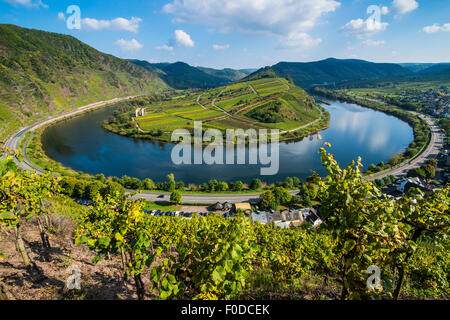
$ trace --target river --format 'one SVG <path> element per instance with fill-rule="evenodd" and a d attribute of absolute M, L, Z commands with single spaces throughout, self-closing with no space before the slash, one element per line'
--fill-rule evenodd
<path fill-rule="evenodd" d="M 279 156 L 280 165 L 279 174 L 272 176 L 260 176 L 261 165 L 175 165 L 170 158 L 174 145 L 127 138 L 106 131 L 101 128 L 101 123 L 114 111 L 114 107 L 105 108 L 78 116 L 58 123 L 47 128 L 42 136 L 43 148 L 49 157 L 75 170 L 91 174 L 103 173 L 107 176 L 121 176 L 126 175 L 142 179 L 150 178 L 156 182 L 166 180 L 167 174 L 173 173 L 177 181 L 198 184 L 213 179 L 230 182 L 240 180 L 248 184 L 255 176 L 269 183 L 283 180 L 287 177 L 294 176 L 304 179 L 314 171 L 322 175 L 326 172 L 321 165 L 318 150 L 324 142 L 329 142 L 333 146 L 330 150 L 343 167 L 360 155 L 366 168 L 372 163 L 377 164 L 381 161 L 387 162 L 393 155 L 403 152 L 414 139 L 412 128 L 406 123 L 392 116 L 356 105 L 332 101 L 330 106 L 324 106 L 329 112 L 331 116 L 329 128 L 320 132 L 322 141 L 315 135 L 307 137 L 301 141 L 280 143 Z"/>

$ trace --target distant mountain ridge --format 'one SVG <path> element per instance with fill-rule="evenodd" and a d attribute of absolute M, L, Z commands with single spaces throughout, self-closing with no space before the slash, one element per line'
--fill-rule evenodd
<path fill-rule="evenodd" d="M 314 62 L 281 62 L 275 65 L 261 69 L 254 74 L 250 75 L 249 78 L 258 77 L 258 73 L 267 73 L 271 70 L 281 77 L 291 77 L 296 85 L 304 88 L 308 88 L 314 85 L 323 84 L 342 83 L 340 82 L 348 81 L 407 75 L 413 73 L 397 64 L 387 63 L 375 63 L 362 60 L 357 60 L 353 59 L 343 60 L 332 58 L 328 59 Z"/>
<path fill-rule="evenodd" d="M 168 63 L 152 63 L 142 60 L 128 60 L 131 62 L 145 68 L 150 71 L 158 73 L 161 78 L 169 85 L 173 88 L 178 89 L 203 88 L 209 88 L 226 85 L 239 80 L 247 76 L 252 71 L 244 70 L 236 70 L 228 68 L 220 70 L 202 67 L 194 67 L 184 62 Z"/>
<path fill-rule="evenodd" d="M 450 68 L 450 63 L 401 63 L 400 65 L 405 68 L 415 73 L 437 73 L 445 71 Z"/>

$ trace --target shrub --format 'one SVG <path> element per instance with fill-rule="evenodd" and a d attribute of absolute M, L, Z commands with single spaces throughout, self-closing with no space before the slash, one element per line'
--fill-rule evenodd
<path fill-rule="evenodd" d="M 90 183 L 86 186 L 85 191 L 84 198 L 90 200 L 94 200 L 96 196 L 97 196 L 104 187 L 104 186 L 101 182 L 97 181 L 95 181 Z"/>
<path fill-rule="evenodd" d="M 120 184 L 111 180 L 109 180 L 108 182 L 107 180 L 106 186 L 101 190 L 101 194 L 103 197 L 108 196 L 115 197 L 118 193 L 119 197 L 124 197 L 125 193 L 124 187 Z"/>
<path fill-rule="evenodd" d="M 183 199 L 180 191 L 175 191 L 171 194 L 170 199 L 170 201 L 175 204 L 178 204 L 182 203 Z"/>
<path fill-rule="evenodd" d="M 77 182 L 78 181 L 74 178 L 70 177 L 64 177 L 61 182 L 60 184 L 63 195 L 64 194 L 70 197 L 72 197 L 74 194 L 75 186 Z"/>

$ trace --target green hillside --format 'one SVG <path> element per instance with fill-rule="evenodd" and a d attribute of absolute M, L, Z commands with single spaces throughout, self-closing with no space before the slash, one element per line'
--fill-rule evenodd
<path fill-rule="evenodd" d="M 0 138 L 4 138 L 19 127 L 41 118 L 67 110 L 91 103 L 123 96 L 146 94 L 168 88 L 155 72 L 151 72 L 124 60 L 102 53 L 70 36 L 23 28 L 16 26 L 2 24 L 0 28 Z"/>
<path fill-rule="evenodd" d="M 369 79 L 393 76 L 405 75 L 412 72 L 396 64 L 382 63 L 376 63 L 360 60 L 342 60 L 331 58 L 321 61 L 304 63 L 294 62 L 281 62 L 271 67 L 270 69 L 266 68 L 261 69 L 256 73 L 266 73 L 271 70 L 281 77 L 290 77 L 294 80 L 295 84 L 303 88 L 307 88 L 317 84 L 324 84 L 337 83 L 345 81 L 364 79 Z M 251 75 L 253 78 L 258 75 Z"/>
<path fill-rule="evenodd" d="M 140 101 L 123 102 L 127 107 L 120 110 L 112 117 L 104 122 L 104 128 L 125 136 L 163 141 L 170 141 L 172 131 L 179 128 L 185 128 L 193 131 L 194 121 L 203 121 L 203 128 L 214 128 L 222 131 L 239 128 L 272 129 L 280 129 L 284 139 L 295 139 L 317 131 L 328 125 L 328 113 L 319 106 L 315 102 L 305 91 L 282 78 L 266 78 L 247 82 L 240 82 L 199 92 L 187 92 L 182 96 L 178 96 L 157 100 L 153 97 L 142 97 Z M 134 118 L 136 107 L 145 107 L 145 115 Z"/>

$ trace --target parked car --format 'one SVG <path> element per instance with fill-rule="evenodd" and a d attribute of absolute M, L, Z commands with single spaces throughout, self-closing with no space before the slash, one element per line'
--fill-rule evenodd
<path fill-rule="evenodd" d="M 87 206 L 92 206 L 95 204 L 91 201 L 87 200 L 76 200 L 76 203 L 80 205 Z"/>

